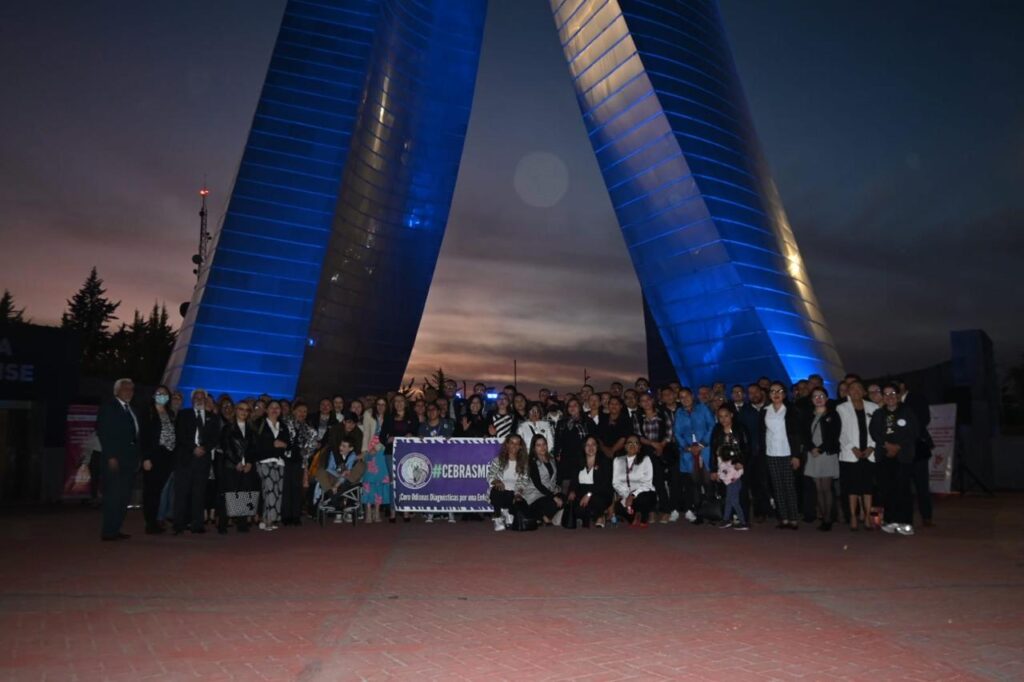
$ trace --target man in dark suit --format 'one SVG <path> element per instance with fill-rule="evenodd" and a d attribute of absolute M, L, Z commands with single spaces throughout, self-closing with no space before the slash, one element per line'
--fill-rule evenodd
<path fill-rule="evenodd" d="M 217 416 L 206 410 L 207 395 L 203 389 L 195 389 L 191 396 L 191 409 L 181 409 L 176 417 L 175 426 L 177 460 L 174 478 L 175 501 L 174 510 L 174 533 L 180 535 L 188 525 L 193 533 L 204 533 L 203 518 L 207 485 L 211 469 L 212 451 L 219 441 L 221 422 Z"/>
<path fill-rule="evenodd" d="M 933 525 L 932 517 L 933 513 L 932 499 L 930 489 L 930 466 L 929 461 L 932 455 L 933 442 L 927 428 L 931 421 L 930 408 L 927 398 L 920 392 L 912 392 L 903 380 L 895 380 L 900 389 L 900 399 L 902 403 L 909 407 L 916 417 L 919 430 L 918 439 L 915 450 L 915 458 L 913 466 L 913 482 L 918 509 L 924 526 L 929 527 Z"/>
<path fill-rule="evenodd" d="M 139 429 L 138 420 L 130 405 L 134 392 L 134 385 L 131 379 L 123 378 L 114 383 L 114 398 L 101 406 L 97 419 L 97 434 L 100 441 L 104 463 L 103 484 L 103 515 L 101 539 L 107 541 L 127 539 L 131 536 L 120 532 L 125 517 L 135 475 L 138 469 L 140 456 L 138 439 Z"/>

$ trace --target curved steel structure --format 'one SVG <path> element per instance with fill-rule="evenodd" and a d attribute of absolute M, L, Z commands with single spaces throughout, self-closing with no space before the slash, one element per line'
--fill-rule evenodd
<path fill-rule="evenodd" d="M 446 223 L 470 110 L 485 12 L 484 0 L 290 0 L 214 257 L 202 276 L 168 370 L 168 383 L 240 395 L 258 393 L 323 395 L 340 389 L 359 394 L 398 386 L 415 338 Z M 819 372 L 830 384 L 841 372 L 841 365 L 756 138 L 716 4 L 710 0 L 551 0 L 553 14 L 586 126 L 643 291 L 651 357 L 667 357 L 684 383 L 744 382 L 761 375 L 796 378 Z"/>

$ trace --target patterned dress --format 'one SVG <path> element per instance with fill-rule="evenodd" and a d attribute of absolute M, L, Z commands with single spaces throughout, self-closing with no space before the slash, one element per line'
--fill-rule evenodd
<path fill-rule="evenodd" d="M 389 475 L 384 449 L 380 442 L 378 437 L 374 436 L 370 442 L 369 452 L 364 455 L 366 470 L 362 478 L 362 488 L 361 499 L 363 503 L 372 505 L 381 504 L 391 504 L 391 479 Z"/>

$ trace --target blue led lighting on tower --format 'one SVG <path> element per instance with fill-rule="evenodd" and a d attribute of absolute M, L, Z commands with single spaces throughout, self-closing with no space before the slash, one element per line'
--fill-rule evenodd
<path fill-rule="evenodd" d="M 289 0 L 228 208 L 210 263 L 204 266 L 164 380 L 186 392 L 195 387 L 242 396 L 264 392 L 315 398 L 341 390 L 352 396 L 398 387 L 413 345 L 442 240 L 462 152 L 477 71 L 486 0 Z M 762 375 L 792 379 L 818 372 L 831 384 L 841 372 L 841 364 L 811 288 L 799 251 L 757 142 L 716 4 L 711 0 L 549 0 L 589 136 L 642 287 L 650 357 L 663 367 L 669 362 L 683 382 L 747 381 Z"/>
<path fill-rule="evenodd" d="M 638 276 L 647 308 L 679 378 L 685 383 L 746 382 L 764 374 L 774 378 L 796 378 L 819 372 L 831 383 L 841 372 L 841 363 L 813 293 L 797 245 L 760 151 L 715 1 L 703 0 L 551 0 L 555 21 L 589 136 Z M 649 354 L 658 355 L 659 338 L 649 338 Z"/>
<path fill-rule="evenodd" d="M 468 119 L 486 7 L 484 0 L 289 0 L 223 224 L 208 267 L 203 268 L 164 379 L 186 393 L 196 386 L 238 397 L 266 392 L 278 396 L 294 395 L 303 368 L 301 389 L 317 396 L 321 391 L 398 385 L 412 347 L 442 237 Z M 362 374 L 375 347 L 377 374 Z"/>

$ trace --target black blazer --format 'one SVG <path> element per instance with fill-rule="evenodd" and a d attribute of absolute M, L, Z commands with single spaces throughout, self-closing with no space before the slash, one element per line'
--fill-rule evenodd
<path fill-rule="evenodd" d="M 116 458 L 121 466 L 137 466 L 141 450 L 140 445 L 140 436 L 136 429 L 136 423 L 117 399 L 112 399 L 102 404 L 98 413 L 96 430 L 100 441 L 104 459 Z M 141 418 L 135 413 L 141 430 Z"/>
<path fill-rule="evenodd" d="M 140 420 L 140 437 L 142 458 L 156 462 L 167 456 L 160 446 L 161 420 L 155 408 L 151 406 Z M 167 407 L 168 414 L 173 428 L 176 424 L 174 413 Z M 174 464 L 171 460 L 165 464 Z M 173 460 L 173 456 L 168 459 Z"/>
<path fill-rule="evenodd" d="M 255 427 L 249 423 L 246 428 L 244 436 L 236 423 L 233 419 L 230 424 L 225 425 L 221 433 L 220 444 L 220 454 L 217 461 L 221 468 L 234 468 L 244 460 L 247 463 L 255 463 Z"/>
<path fill-rule="evenodd" d="M 839 440 L 841 429 L 841 417 L 833 408 L 829 407 L 821 420 L 822 444 L 821 448 L 823 453 L 832 455 L 840 453 L 840 445 Z M 814 447 L 812 435 L 813 423 L 815 415 L 812 411 L 805 419 L 805 423 L 803 437 L 805 454 L 809 454 Z"/>
<path fill-rule="evenodd" d="M 786 402 L 785 424 L 791 456 L 802 458 L 805 453 L 802 445 L 804 428 L 802 419 L 802 413 L 790 403 Z M 773 409 L 770 402 L 761 412 L 760 452 L 767 455 L 767 429 L 766 422 L 768 411 Z"/>
<path fill-rule="evenodd" d="M 604 496 L 610 501 L 613 497 L 612 478 L 613 462 L 599 454 L 597 466 L 594 470 L 594 483 L 590 485 L 579 483 L 579 472 L 582 468 L 573 472 L 570 479 L 569 491 L 575 493 L 577 500 L 589 493 Z"/>
<path fill-rule="evenodd" d="M 197 459 L 194 454 L 196 443 L 196 432 L 199 428 L 199 445 L 205 448 L 206 452 L 203 456 L 208 462 L 212 450 L 218 446 L 222 422 L 218 416 L 207 411 L 204 415 L 204 422 L 200 428 L 195 410 L 182 408 L 176 416 L 175 422 L 177 462 L 179 466 L 189 466 L 193 460 Z"/>
<path fill-rule="evenodd" d="M 290 431 L 283 421 L 278 420 L 279 430 L 277 437 L 275 437 L 265 418 L 253 426 L 254 430 L 255 460 L 260 461 L 276 458 L 288 459 L 287 453 L 291 446 Z M 275 440 L 286 442 L 286 448 L 282 449 L 275 448 L 273 444 Z"/>

